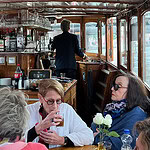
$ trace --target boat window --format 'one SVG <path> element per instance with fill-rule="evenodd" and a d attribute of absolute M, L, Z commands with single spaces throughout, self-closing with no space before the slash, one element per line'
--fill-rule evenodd
<path fill-rule="evenodd" d="M 121 33 L 120 37 L 121 39 L 120 40 L 121 54 L 121 65 L 123 65 L 126 69 L 127 67 L 127 53 L 128 49 L 127 44 L 127 23 L 125 19 L 122 19 L 120 22 L 120 35 Z"/>
<path fill-rule="evenodd" d="M 136 16 L 132 18 L 131 21 L 131 71 L 135 73 L 137 76 L 138 74 L 138 21 L 137 16 Z"/>
<path fill-rule="evenodd" d="M 109 19 L 108 30 L 109 31 L 111 32 L 108 32 L 109 38 L 108 36 L 109 42 L 109 50 L 108 48 L 109 52 L 108 61 L 115 65 L 116 67 L 117 65 L 117 30 L 116 17 L 111 18 Z"/>
<path fill-rule="evenodd" d="M 106 56 L 106 37 L 105 32 L 106 34 L 105 29 L 105 25 L 102 21 L 102 55 L 105 56 Z"/>
<path fill-rule="evenodd" d="M 98 53 L 98 28 L 96 27 L 97 23 L 95 22 L 89 22 L 85 24 L 85 38 L 86 48 L 86 52 L 93 53 Z"/>
<path fill-rule="evenodd" d="M 149 87 L 150 85 L 150 11 L 146 13 L 145 13 L 143 17 L 143 81 L 147 83 Z"/>
<path fill-rule="evenodd" d="M 80 23 L 71 23 L 70 26 L 70 33 L 76 34 L 78 38 L 79 42 L 79 46 L 81 47 L 81 43 L 80 32 Z M 53 37 L 62 33 L 62 31 L 60 27 L 60 23 L 56 23 L 58 24 L 53 24 L 52 27 L 52 31 L 49 32 L 51 38 L 53 38 Z"/>

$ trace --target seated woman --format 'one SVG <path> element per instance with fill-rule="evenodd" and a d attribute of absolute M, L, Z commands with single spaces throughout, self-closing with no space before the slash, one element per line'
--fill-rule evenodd
<path fill-rule="evenodd" d="M 32 142 L 26 143 L 22 141 L 26 140 L 23 138 L 25 128 L 27 124 L 27 121 L 29 117 L 29 113 L 25 107 L 27 105 L 25 101 L 25 97 L 23 92 L 14 90 L 13 92 L 11 89 L 5 87 L 0 89 L 0 150 L 34 150 L 47 150 L 47 149 L 44 145 L 37 143 L 30 143 Z"/>
<path fill-rule="evenodd" d="M 39 82 L 39 92 L 38 96 L 40 101 L 33 104 L 27 106 L 30 113 L 30 116 L 29 129 L 27 132 L 27 140 L 29 141 L 33 141 L 43 143 L 49 148 L 61 146 L 79 146 L 88 145 L 93 143 L 94 139 L 93 133 L 91 129 L 87 127 L 86 123 L 84 122 L 76 112 L 69 104 L 65 103 L 63 103 L 64 93 L 64 89 L 61 83 L 60 84 L 57 80 L 51 79 L 44 79 Z M 64 125 L 62 126 L 58 126 L 62 120 L 62 115 L 64 119 Z"/>
<path fill-rule="evenodd" d="M 150 150 L 150 118 L 145 119 L 144 121 L 140 121 L 135 124 L 135 129 L 138 133 L 139 135 L 136 141 L 136 146 L 134 150 Z"/>
<path fill-rule="evenodd" d="M 150 103 L 148 100 L 146 90 L 141 80 L 131 75 L 127 74 L 120 74 L 115 77 L 115 78 L 112 84 L 111 93 L 111 95 L 112 103 L 106 105 L 106 106 L 103 112 L 104 116 L 108 114 L 110 114 L 113 120 L 112 125 L 109 131 L 116 131 L 121 137 L 125 129 L 129 129 L 131 134 L 134 124 L 138 121 L 143 120 L 148 117 L 148 116 L 150 112 Z M 112 150 L 119 150 L 121 149 L 122 143 L 120 138 L 112 137 L 105 137 L 105 139 L 103 140 L 110 141 L 112 144 Z M 95 138 L 94 140 L 94 144 L 97 144 L 99 141 L 99 135 L 97 129 L 96 131 L 97 125 L 93 123 L 92 123 L 91 127 L 94 133 Z M 133 141 L 131 145 L 133 149 L 135 147 L 136 139 L 137 138 L 133 138 Z"/>

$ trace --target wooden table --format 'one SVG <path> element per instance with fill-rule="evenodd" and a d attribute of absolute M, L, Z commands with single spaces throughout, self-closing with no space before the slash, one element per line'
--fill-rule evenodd
<path fill-rule="evenodd" d="M 87 145 L 89 146 L 75 147 L 62 147 L 52 148 L 48 150 L 97 150 L 97 146 L 93 145 Z"/>

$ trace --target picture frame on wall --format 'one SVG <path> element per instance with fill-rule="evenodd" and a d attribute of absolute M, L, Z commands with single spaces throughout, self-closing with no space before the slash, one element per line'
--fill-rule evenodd
<path fill-rule="evenodd" d="M 5 65 L 5 56 L 0 56 L 0 65 Z"/>
<path fill-rule="evenodd" d="M 16 65 L 16 56 L 7 56 L 7 65 Z"/>

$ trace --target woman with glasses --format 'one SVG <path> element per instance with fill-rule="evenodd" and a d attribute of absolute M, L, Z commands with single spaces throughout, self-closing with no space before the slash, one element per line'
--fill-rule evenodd
<path fill-rule="evenodd" d="M 39 82 L 39 92 L 38 96 L 39 98 L 39 102 L 32 104 L 27 107 L 30 113 L 30 116 L 29 129 L 27 133 L 27 141 L 33 141 L 43 143 L 49 148 L 61 146 L 80 146 L 92 144 L 94 140 L 94 137 L 91 129 L 87 127 L 86 123 L 82 120 L 72 107 L 66 103 L 63 103 L 64 91 L 62 84 L 57 81 L 58 80 L 48 79 L 44 79 Z M 63 126 L 60 126 L 60 121 L 64 120 Z"/>
<path fill-rule="evenodd" d="M 146 90 L 141 80 L 138 78 L 128 74 L 120 74 L 115 77 L 115 78 L 112 84 L 111 93 L 111 97 L 112 103 L 107 104 L 103 112 L 104 116 L 108 114 L 110 114 L 113 120 L 111 128 L 108 130 L 112 131 L 116 131 L 121 137 L 124 132 L 124 129 L 129 129 L 131 134 L 132 134 L 132 130 L 134 125 L 137 121 L 143 120 L 149 116 L 150 112 L 150 104 L 149 99 L 148 99 Z M 120 150 L 122 145 L 121 138 L 111 137 L 106 137 L 105 140 L 111 141 L 112 145 L 112 150 Z M 91 127 L 94 133 L 95 138 L 94 140 L 94 144 L 97 144 L 99 141 L 99 135 L 97 130 L 97 126 L 93 123 L 92 123 Z M 133 137 L 133 141 L 131 145 L 134 148 L 136 142 L 136 138 Z"/>

